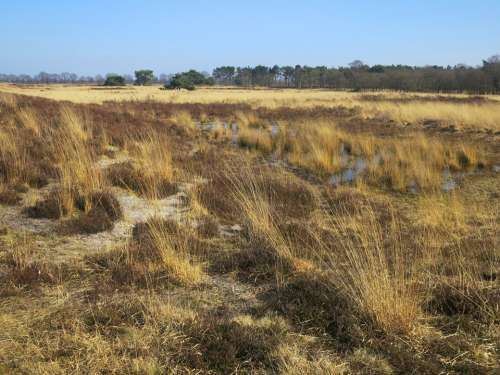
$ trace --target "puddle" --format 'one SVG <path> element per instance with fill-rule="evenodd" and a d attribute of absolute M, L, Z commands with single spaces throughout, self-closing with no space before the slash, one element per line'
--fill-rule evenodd
<path fill-rule="evenodd" d="M 335 186 L 352 183 L 367 169 L 369 163 L 374 165 L 379 164 L 381 160 L 381 156 L 377 154 L 368 162 L 365 158 L 358 157 L 353 160 L 350 147 L 342 143 L 340 146 L 341 159 L 341 163 L 345 169 L 342 172 L 334 174 L 329 178 L 329 183 Z"/>
<path fill-rule="evenodd" d="M 200 123 L 196 126 L 202 130 L 209 131 L 219 128 L 221 128 L 225 131 L 231 131 L 231 144 L 236 145 L 238 144 L 238 139 L 239 127 L 237 123 L 230 123 L 224 122 L 223 124 L 213 123 L 204 123 L 202 124 Z M 277 137 L 280 131 L 279 125 L 277 123 L 273 123 L 270 128 L 260 129 L 259 130 L 264 132 L 269 131 L 272 138 Z"/>
<path fill-rule="evenodd" d="M 445 169 L 443 172 L 443 177 L 442 190 L 445 192 L 449 192 L 456 189 L 458 185 L 452 174 L 449 169 Z"/>
<path fill-rule="evenodd" d="M 418 192 L 418 187 L 415 181 L 411 181 L 409 185 L 408 186 L 408 191 L 413 194 L 417 194 Z"/>
<path fill-rule="evenodd" d="M 366 170 L 367 164 L 365 160 L 361 158 L 357 158 L 353 165 L 347 169 L 339 173 L 332 175 L 329 180 L 329 183 L 336 186 L 343 184 L 353 183 L 360 174 Z"/>
<path fill-rule="evenodd" d="M 232 123 L 230 127 L 231 129 L 231 142 L 233 145 L 237 145 L 238 141 L 238 126 L 236 123 Z"/>
<path fill-rule="evenodd" d="M 277 123 L 273 123 L 271 126 L 271 135 L 273 138 L 277 136 L 279 132 L 279 127 Z"/>

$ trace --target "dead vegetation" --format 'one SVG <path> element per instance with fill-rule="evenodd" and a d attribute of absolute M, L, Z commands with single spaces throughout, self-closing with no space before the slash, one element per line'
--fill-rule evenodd
<path fill-rule="evenodd" d="M 108 103 L 101 105 L 63 104 L 37 98 L 3 95 L 0 99 L 0 232 L 0 372 L 48 374 L 81 373 L 263 373 L 299 374 L 494 373 L 499 361 L 500 288 L 498 173 L 491 168 L 499 163 L 498 146 L 489 139 L 442 134 L 388 122 L 382 129 L 373 125 L 357 110 L 325 108 L 317 112 L 297 101 L 289 111 L 272 105 L 258 109 L 239 103 Z M 54 259 L 50 250 L 81 237 L 76 258 Z M 238 137 L 234 143 L 228 127 L 222 137 L 198 126 L 211 123 L 238 123 Z M 53 222 L 53 233 L 39 233 L 14 224 L 16 219 L 37 223 Z M 111 231 L 117 236 L 112 245 L 97 252 L 87 250 Z M 151 207 L 146 218 L 131 212 L 131 198 Z M 353 179 L 330 183 L 332 176 L 352 169 Z M 456 105 L 452 100 L 426 98 L 426 102 Z M 452 188 L 442 188 L 446 178 L 453 178 Z M 379 99 L 359 98 L 375 105 Z"/>

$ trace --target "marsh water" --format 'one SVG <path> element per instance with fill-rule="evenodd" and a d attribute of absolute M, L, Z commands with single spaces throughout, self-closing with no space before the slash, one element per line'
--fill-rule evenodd
<path fill-rule="evenodd" d="M 352 184 L 365 173 L 370 165 L 376 165 L 381 163 L 382 159 L 381 154 L 375 154 L 370 160 L 360 157 L 354 157 L 350 154 L 349 149 L 344 143 L 341 143 L 339 152 L 341 156 L 341 170 L 331 175 L 328 179 L 328 183 L 334 186 Z M 221 124 L 215 123 L 210 123 L 198 124 L 199 128 L 206 131 L 211 131 L 218 128 L 222 128 L 226 134 L 227 139 L 229 139 L 232 145 L 237 146 L 239 138 L 239 125 L 235 122 L 230 123 L 226 122 Z M 449 168 L 445 168 L 442 173 L 442 183 L 441 187 L 442 191 L 447 192 L 453 191 L 459 187 L 458 179 L 466 174 L 458 172 L 452 172 Z M 271 162 L 291 167 L 288 163 L 286 155 L 280 155 L 275 150 L 271 155 Z M 265 132 L 269 132 L 272 138 L 277 137 L 281 130 L 277 123 L 272 123 L 269 128 L 258 128 L 259 131 Z M 414 193 L 418 193 L 418 186 L 413 180 L 408 187 L 408 191 Z M 500 165 L 495 165 L 491 168 L 495 173 L 500 173 Z M 477 173 L 477 171 L 467 173 Z"/>

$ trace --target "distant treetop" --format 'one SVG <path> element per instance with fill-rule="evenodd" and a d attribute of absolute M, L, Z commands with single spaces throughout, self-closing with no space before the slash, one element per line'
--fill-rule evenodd
<path fill-rule="evenodd" d="M 124 77 L 116 74 L 108 74 L 104 83 L 104 86 L 123 86 L 126 84 L 125 79 Z"/>
<path fill-rule="evenodd" d="M 152 70 L 149 70 L 145 69 L 143 70 L 139 70 L 135 71 L 135 75 L 136 79 L 135 80 L 135 84 L 138 85 L 144 86 L 145 85 L 151 85 L 156 79 Z"/>
<path fill-rule="evenodd" d="M 167 89 L 181 89 L 194 90 L 196 86 L 205 85 L 214 85 L 214 79 L 208 75 L 208 77 L 201 73 L 194 70 L 190 70 L 187 72 L 179 73 L 174 75 L 170 80 L 164 87 Z"/>

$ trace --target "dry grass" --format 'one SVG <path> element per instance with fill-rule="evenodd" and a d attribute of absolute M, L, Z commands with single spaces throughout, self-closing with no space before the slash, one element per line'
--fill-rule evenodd
<path fill-rule="evenodd" d="M 483 151 L 473 144 L 465 143 L 456 144 L 431 138 L 421 133 L 409 134 L 405 137 L 378 137 L 361 133 L 350 134 L 344 130 L 340 130 L 333 121 L 324 121 L 289 123 L 276 135 L 275 139 L 267 138 L 266 142 L 258 142 L 264 137 L 269 137 L 265 131 L 254 130 L 248 135 L 246 131 L 238 138 L 241 145 L 251 144 L 266 154 L 272 146 L 277 152 L 279 157 L 292 165 L 322 176 L 329 176 L 340 171 L 355 167 L 357 163 L 362 163 L 364 169 L 359 171 L 359 180 L 377 186 L 381 186 L 397 191 L 420 190 L 418 191 L 440 190 L 445 180 L 445 171 L 472 171 L 483 168 L 488 164 Z M 259 148 L 262 143 L 267 145 Z"/>
<path fill-rule="evenodd" d="M 192 92 L 177 92 L 160 90 L 158 86 L 129 86 L 125 89 L 112 91 L 108 90 L 96 90 L 94 86 L 69 86 L 55 85 L 45 86 L 41 85 L 19 86 L 2 84 L 0 88 L 1 92 L 32 95 L 59 100 L 69 100 L 79 103 L 101 103 L 105 101 L 139 101 L 149 100 L 172 103 L 249 103 L 253 108 L 262 107 L 272 108 L 287 107 L 301 107 L 310 108 L 318 106 L 333 107 L 341 106 L 350 108 L 359 107 L 367 117 L 376 117 L 385 116 L 401 123 L 418 123 L 429 120 L 441 121 L 460 128 L 464 126 L 499 130 L 500 116 L 498 99 L 494 96 L 488 97 L 494 103 L 463 103 L 459 105 L 440 101 L 432 100 L 433 94 L 385 92 L 372 94 L 380 99 L 367 101 L 362 98 L 364 94 L 338 91 L 318 90 L 270 90 L 262 89 L 252 90 L 246 89 L 202 88 Z M 451 98 L 466 98 L 467 95 L 442 95 Z M 394 99 L 409 98 L 402 102 L 394 102 Z M 416 97 L 425 100 L 411 100 Z"/>
<path fill-rule="evenodd" d="M 41 136 L 41 128 L 44 126 L 40 122 L 40 117 L 31 109 L 25 107 L 20 109 L 17 113 L 21 123 L 23 127 L 30 130 L 37 137 Z"/>
<path fill-rule="evenodd" d="M 361 206 L 354 215 L 330 216 L 330 228 L 338 239 L 337 252 L 333 253 L 329 250 L 328 243 L 322 251 L 323 245 L 319 247 L 319 257 L 326 260 L 327 269 L 334 275 L 334 282 L 339 284 L 352 301 L 363 311 L 369 314 L 377 325 L 387 332 L 409 334 L 423 316 L 421 309 L 422 303 L 422 297 L 415 288 L 415 280 L 411 272 L 411 264 L 416 260 L 409 258 L 399 238 L 400 232 L 396 222 L 383 228 L 379 222 L 373 209 L 369 206 Z"/>
<path fill-rule="evenodd" d="M 340 170 L 342 166 L 341 156 L 341 147 L 345 138 L 342 132 L 336 128 L 335 123 L 329 122 L 318 122 L 320 123 L 299 124 L 295 129 L 296 133 L 295 137 L 287 142 L 289 146 L 286 148 L 290 150 L 287 156 L 289 162 L 294 165 L 304 168 L 310 171 L 316 171 L 322 174 L 331 174 Z"/>
<path fill-rule="evenodd" d="M 377 103 L 363 103 L 362 108 L 366 116 L 385 116 L 399 123 L 406 123 L 419 124 L 419 123 L 436 121 L 448 126 L 453 126 L 460 129 L 466 127 L 492 129 L 496 131 L 500 130 L 499 103 L 477 104 L 472 104 L 468 103 L 459 105 L 450 103 L 434 102 L 415 102 L 401 103 L 379 102 Z"/>
<path fill-rule="evenodd" d="M 27 177 L 28 162 L 26 153 L 17 140 L 16 133 L 12 130 L 7 129 L 3 130 L 0 130 L 0 169 L 2 180 L 8 183 L 25 182 Z"/>
<path fill-rule="evenodd" d="M 342 209 L 320 216 L 320 226 L 327 228 L 331 235 L 325 239 L 319 231 L 311 234 L 312 241 L 308 243 L 309 249 L 298 246 L 291 241 L 279 225 L 285 218 L 273 215 L 273 201 L 259 183 L 259 176 L 248 167 L 238 166 L 238 173 L 232 173 L 232 181 L 236 197 L 248 223 L 252 241 L 263 251 L 266 247 L 274 252 L 275 262 L 275 274 L 278 285 L 284 285 L 288 276 L 302 264 L 297 258 L 302 257 L 316 258 L 321 260 L 318 265 L 332 275 L 332 283 L 340 288 L 361 311 L 367 312 L 383 330 L 392 333 L 409 333 L 423 315 L 421 311 L 422 297 L 414 288 L 414 281 L 409 273 L 411 264 L 398 237 L 400 232 L 397 223 L 382 227 L 377 215 L 370 205 L 362 205 L 351 214 L 342 215 Z M 335 250 L 332 251 L 331 238 L 335 238 Z"/>
<path fill-rule="evenodd" d="M 190 113 L 186 111 L 179 111 L 175 113 L 174 114 L 170 119 L 174 124 L 190 129 L 195 129 L 195 123 Z"/>
<path fill-rule="evenodd" d="M 451 96 L 438 99 L 429 96 L 380 93 L 369 99 L 362 94 L 320 91 L 203 89 L 187 93 L 135 87 L 113 90 L 53 86 L 39 95 L 79 92 L 75 100 L 124 98 L 157 90 L 163 100 L 209 104 L 109 103 L 97 107 L 0 94 L 0 324 L 0 373 L 62 374 L 67 373 L 275 373 L 279 374 L 422 373 L 490 373 L 498 367 L 499 316 L 499 234 L 498 175 L 490 166 L 498 163 L 498 149 L 491 137 L 465 137 L 466 133 L 399 127 L 374 112 L 364 119 L 363 110 L 386 102 L 396 106 L 451 105 Z M 184 131 L 195 119 L 205 122 L 216 118 L 240 123 L 240 140 L 263 155 L 218 141 L 230 139 L 230 132 Z M 326 178 L 353 165 L 362 158 L 366 165 L 353 184 L 328 185 Z M 443 170 L 458 178 L 455 191 L 442 191 Z M 349 112 L 319 110 L 317 105 L 363 107 Z M 176 181 L 186 181 L 179 188 L 188 194 L 154 202 L 177 191 Z M 164 211 L 139 208 L 174 202 Z M 116 160 L 98 160 L 105 149 Z M 471 106 L 473 101 L 457 100 L 456 106 Z M 110 187 L 108 182 L 140 194 Z M 230 106 L 224 101 L 251 104 Z M 493 106 L 491 100 L 476 106 Z M 276 110 L 281 105 L 296 107 Z"/>
<path fill-rule="evenodd" d="M 171 147 L 165 138 L 150 131 L 138 139 L 131 140 L 127 147 L 130 154 L 137 163 L 137 169 L 143 177 L 141 183 L 140 191 L 146 196 L 152 199 L 161 198 L 173 191 L 172 182 L 174 175 L 171 153 Z"/>
<path fill-rule="evenodd" d="M 131 160 L 126 161 L 114 164 L 107 168 L 106 174 L 113 185 L 122 187 L 133 191 L 149 199 L 161 199 L 173 194 L 177 191 L 176 185 L 173 181 L 174 177 L 174 171 L 171 154 L 171 146 L 164 136 L 149 130 L 142 135 L 132 138 L 126 140 L 125 148 Z"/>
<path fill-rule="evenodd" d="M 172 231 L 167 230 L 162 220 L 153 218 L 147 222 L 147 235 L 153 247 L 156 254 L 169 277 L 181 284 L 186 285 L 194 285 L 203 281 L 203 272 L 200 264 L 196 264 L 190 258 L 193 251 L 191 237 L 189 233 L 184 233 L 177 228 Z"/>
<path fill-rule="evenodd" d="M 269 154 L 272 152 L 273 146 L 271 135 L 267 132 L 266 132 L 248 127 L 243 127 L 238 130 L 238 144 L 242 147 L 252 149 L 256 149 L 265 154 Z"/>
<path fill-rule="evenodd" d="M 61 112 L 60 122 L 60 127 L 53 136 L 53 144 L 54 152 L 58 159 L 56 162 L 58 166 L 61 183 L 61 203 L 65 212 L 72 214 L 74 210 L 74 204 L 79 198 L 84 200 L 84 211 L 87 212 L 92 208 L 90 196 L 93 192 L 105 189 L 106 183 L 101 172 L 95 165 L 96 157 L 87 142 L 91 136 L 90 134 L 91 130 L 85 127 L 80 117 L 74 112 L 68 108 L 63 108 Z"/>

